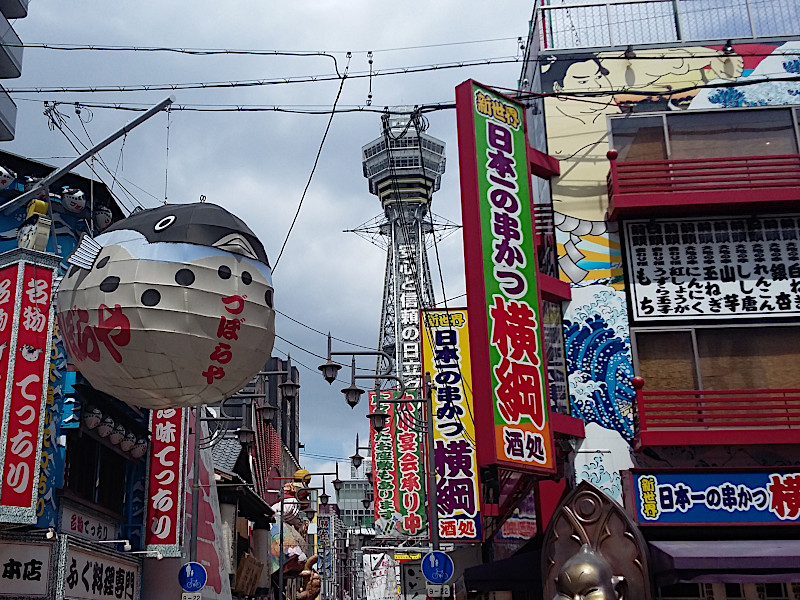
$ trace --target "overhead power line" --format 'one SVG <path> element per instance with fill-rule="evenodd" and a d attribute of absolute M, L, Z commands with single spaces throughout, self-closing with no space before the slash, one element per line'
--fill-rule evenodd
<path fill-rule="evenodd" d="M 51 87 L 5 88 L 8 93 L 86 93 L 109 92 L 128 92 L 200 89 L 234 88 L 321 82 L 341 79 L 341 75 L 337 74 L 310 75 L 264 79 L 232 81 L 124 85 L 115 85 L 80 87 L 59 86 Z M 397 75 L 482 66 L 520 62 L 522 58 L 506 56 L 436 64 L 398 67 L 381 70 L 366 71 L 350 73 L 348 79 Z"/>

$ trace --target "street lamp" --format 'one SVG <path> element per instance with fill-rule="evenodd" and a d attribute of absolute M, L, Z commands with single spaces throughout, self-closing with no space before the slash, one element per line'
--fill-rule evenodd
<path fill-rule="evenodd" d="M 338 463 L 337 461 L 336 466 L 335 473 L 336 477 L 332 482 L 332 484 L 336 492 L 338 492 L 342 490 L 343 486 L 343 481 L 339 478 L 338 469 Z"/>
<path fill-rule="evenodd" d="M 329 503 L 330 497 L 326 492 L 325 481 L 325 477 L 323 474 L 322 483 L 322 493 L 318 497 L 320 504 L 324 506 Z"/>

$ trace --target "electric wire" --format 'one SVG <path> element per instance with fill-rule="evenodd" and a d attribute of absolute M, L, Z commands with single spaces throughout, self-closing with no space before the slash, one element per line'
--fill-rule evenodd
<path fill-rule="evenodd" d="M 282 245 L 275 263 L 272 267 L 272 273 L 274 273 L 279 263 L 287 244 L 296 223 L 315 172 L 326 140 L 332 124 L 335 113 L 336 106 L 340 98 L 347 75 L 349 64 L 348 58 L 348 65 L 345 69 L 345 72 L 341 79 L 337 94 L 333 103 L 333 108 L 317 152 L 313 165 L 290 226 Z"/>

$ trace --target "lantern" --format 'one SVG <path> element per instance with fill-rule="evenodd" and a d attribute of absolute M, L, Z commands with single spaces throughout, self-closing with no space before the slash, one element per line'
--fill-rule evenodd
<path fill-rule="evenodd" d="M 111 209 L 107 206 L 101 205 L 96 208 L 94 212 L 94 219 L 97 229 L 101 232 L 108 228 L 112 221 L 113 217 Z"/>
<path fill-rule="evenodd" d="M 84 192 L 80 190 L 64 187 L 62 190 L 61 201 L 63 206 L 69 211 L 75 213 L 81 212 L 86 207 L 86 198 Z"/>
<path fill-rule="evenodd" d="M 199 405 L 223 400 L 240 389 L 256 374 L 270 356 L 274 339 L 273 291 L 270 268 L 262 244 L 245 223 L 221 207 L 207 202 L 182 205 L 168 205 L 140 212 L 115 223 L 95 239 L 85 236 L 68 261 L 73 265 L 61 281 L 56 312 L 69 357 L 95 388 L 131 404 L 151 409 Z"/>

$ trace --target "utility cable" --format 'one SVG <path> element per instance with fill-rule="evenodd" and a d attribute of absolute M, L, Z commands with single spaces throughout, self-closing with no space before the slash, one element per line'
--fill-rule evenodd
<path fill-rule="evenodd" d="M 341 78 L 340 84 L 333 104 L 333 108 L 317 152 L 312 168 L 298 204 L 298 206 L 275 263 L 272 268 L 272 273 L 274 274 L 282 256 L 287 243 L 295 225 L 314 174 L 316 170 L 319 160 L 335 114 L 335 110 L 341 95 L 346 78 L 349 65 L 349 56 L 348 58 L 348 65 L 345 69 L 345 73 Z"/>

